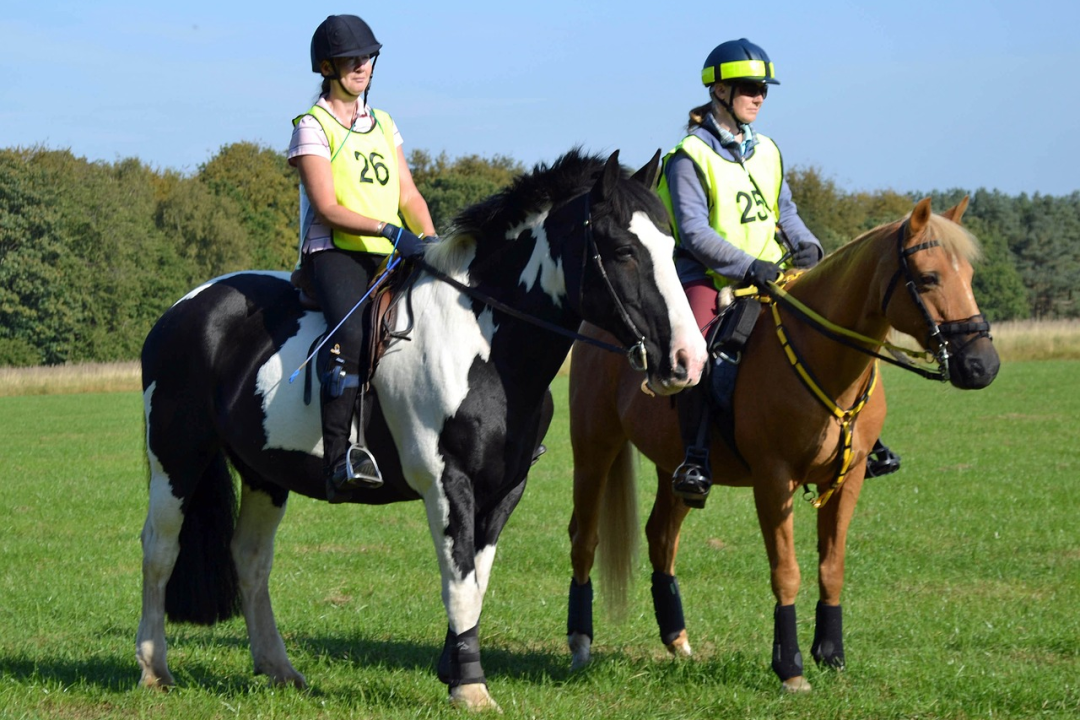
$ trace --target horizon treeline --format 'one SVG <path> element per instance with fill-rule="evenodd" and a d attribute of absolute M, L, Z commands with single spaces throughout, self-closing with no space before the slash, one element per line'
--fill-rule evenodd
<path fill-rule="evenodd" d="M 243 269 L 292 270 L 298 256 L 298 177 L 281 152 L 246 141 L 224 146 L 192 175 L 152 168 L 135 158 L 93 163 L 66 150 L 39 148 L 0 148 L 0 367 L 137 359 L 146 334 L 162 312 L 192 288 L 215 276 Z M 916 200 L 929 194 L 939 212 L 972 195 L 963 223 L 981 240 L 985 258 L 976 271 L 974 286 L 978 302 L 990 321 L 1013 319 L 1052 319 L 1079 317 L 1075 278 L 1080 266 L 1080 191 L 1065 196 L 1011 195 L 987 189 L 900 193 L 895 191 L 845 192 L 817 168 L 794 167 L 786 174 L 801 215 L 829 252 L 867 230 L 907 215 Z M 427 200 L 437 229 L 446 234 L 457 211 L 500 190 L 525 168 L 510 156 L 452 158 L 415 149 L 408 157 L 417 186 Z"/>

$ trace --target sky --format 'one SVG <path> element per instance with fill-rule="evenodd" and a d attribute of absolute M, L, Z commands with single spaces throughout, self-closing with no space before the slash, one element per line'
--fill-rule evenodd
<path fill-rule="evenodd" d="M 351 13 L 365 18 L 383 46 L 368 100 L 394 117 L 408 150 L 511 157 L 527 165 L 552 161 L 575 145 L 606 154 L 618 149 L 625 165 L 642 166 L 656 149 L 670 150 L 683 136 L 687 111 L 707 99 L 699 74 L 709 50 L 725 40 L 745 37 L 767 50 L 781 84 L 771 90 L 754 128 L 777 141 L 787 167 L 813 167 L 845 191 L 980 189 L 1061 195 L 1080 190 L 1080 94 L 1073 91 L 1080 66 L 1080 3 L 1070 0 L 879 0 L 862 2 L 773 0 L 765 3 L 554 0 L 535 1 L 395 0 L 381 3 L 191 0 L 175 4 L 141 0 L 5 1 L 0 24 L 0 147 L 68 148 L 77 156 L 110 162 L 133 156 L 156 168 L 194 173 L 224 145 L 247 140 L 284 152 L 294 117 L 310 107 L 320 80 L 310 69 L 309 42 L 315 28 L 328 14 Z"/>

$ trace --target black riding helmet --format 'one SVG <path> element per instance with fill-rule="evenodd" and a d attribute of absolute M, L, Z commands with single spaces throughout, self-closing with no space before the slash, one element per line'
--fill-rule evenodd
<path fill-rule="evenodd" d="M 312 37 L 310 49 L 312 72 L 321 73 L 320 66 L 322 61 L 340 57 L 351 57 L 368 55 L 377 56 L 383 46 L 376 39 L 371 29 L 365 21 L 355 15 L 330 15 L 317 28 Z"/>

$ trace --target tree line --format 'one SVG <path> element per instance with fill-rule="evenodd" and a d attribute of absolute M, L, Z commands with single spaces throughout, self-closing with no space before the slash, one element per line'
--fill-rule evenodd
<path fill-rule="evenodd" d="M 193 174 L 155 169 L 134 158 L 93 163 L 66 150 L 10 148 L 0 150 L 0 366 L 137 359 L 145 334 L 163 311 L 194 286 L 217 275 L 245 268 L 289 270 L 298 258 L 298 177 L 281 152 L 246 141 L 224 146 Z M 964 223 L 982 240 L 985 258 L 976 275 L 974 292 L 990 320 L 1080 316 L 1074 295 L 1080 255 L 1080 191 L 1064 197 L 1013 195 L 980 189 L 974 192 Z M 914 200 L 929 193 L 938 211 L 953 205 L 967 192 L 960 190 L 906 193 L 842 191 L 817 168 L 789 169 L 787 177 L 803 218 L 829 251 L 865 231 L 909 213 Z M 408 158 L 418 187 L 427 200 L 437 229 L 447 232 L 457 211 L 502 189 L 525 168 L 509 156 L 448 158 L 415 149 Z"/>

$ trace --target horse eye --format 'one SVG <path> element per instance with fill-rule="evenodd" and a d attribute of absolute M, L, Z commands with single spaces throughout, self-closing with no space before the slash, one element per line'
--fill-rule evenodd
<path fill-rule="evenodd" d="M 634 255 L 634 249 L 630 246 L 622 246 L 615 249 L 615 258 L 620 261 L 627 261 L 633 259 Z"/>
<path fill-rule="evenodd" d="M 927 290 L 939 286 L 939 277 L 937 273 L 925 273 L 919 277 L 919 285 L 923 290 Z"/>

